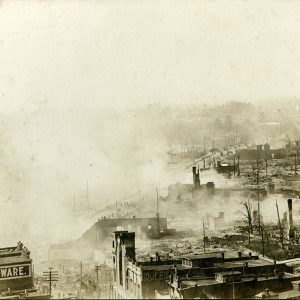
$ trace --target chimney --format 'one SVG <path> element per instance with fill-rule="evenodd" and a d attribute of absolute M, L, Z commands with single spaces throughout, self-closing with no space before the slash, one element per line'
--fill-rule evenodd
<path fill-rule="evenodd" d="M 196 170 L 196 166 L 194 166 L 192 167 L 193 177 L 193 183 L 195 187 Z"/>
<path fill-rule="evenodd" d="M 238 253 L 238 257 L 241 258 L 242 256 L 242 252 L 239 251 Z"/>
<path fill-rule="evenodd" d="M 156 261 L 160 261 L 160 257 L 158 252 L 156 252 Z"/>
<path fill-rule="evenodd" d="M 249 258 L 252 258 L 252 252 L 249 252 Z"/>
<path fill-rule="evenodd" d="M 199 188 L 200 186 L 200 176 L 199 169 L 198 171 L 195 175 L 195 182 L 194 186 L 195 188 Z"/>
<path fill-rule="evenodd" d="M 154 257 L 150 256 L 150 262 L 153 262 L 153 258 Z"/>
<path fill-rule="evenodd" d="M 224 252 L 221 253 L 222 259 L 223 261 L 225 257 L 225 256 Z"/>
<path fill-rule="evenodd" d="M 288 203 L 288 212 L 289 224 L 290 230 L 293 225 L 293 221 L 292 208 L 292 199 L 288 199 L 287 201 Z"/>

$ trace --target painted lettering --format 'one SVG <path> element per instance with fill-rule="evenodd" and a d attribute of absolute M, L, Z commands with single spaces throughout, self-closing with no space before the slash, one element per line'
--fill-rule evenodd
<path fill-rule="evenodd" d="M 0 270 L 1 272 L 1 277 L 7 277 L 6 273 L 7 275 L 7 269 L 2 269 Z"/>
<path fill-rule="evenodd" d="M 24 265 L 20 266 L 16 266 L 4 267 L 0 268 L 0 279 L 10 278 L 12 279 L 16 277 L 29 276 L 30 276 L 30 266 L 28 265 Z"/>

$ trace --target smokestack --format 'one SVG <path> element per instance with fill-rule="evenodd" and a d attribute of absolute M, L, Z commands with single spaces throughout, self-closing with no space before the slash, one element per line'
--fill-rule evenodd
<path fill-rule="evenodd" d="M 290 230 L 293 225 L 293 221 L 292 208 L 292 199 L 289 199 L 287 200 L 288 204 L 288 212 L 289 222 Z"/>
<path fill-rule="evenodd" d="M 193 184 L 195 189 L 200 187 L 200 171 L 198 167 L 198 170 L 196 166 L 194 166 L 192 167 L 193 175 Z"/>
<path fill-rule="evenodd" d="M 200 175 L 199 170 L 195 175 L 195 179 L 194 188 L 199 188 L 200 186 Z"/>
<path fill-rule="evenodd" d="M 291 240 L 294 236 L 293 227 L 293 223 L 292 206 L 292 199 L 289 199 L 287 200 L 288 204 L 288 221 L 289 235 L 289 239 L 291 242 Z"/>
<path fill-rule="evenodd" d="M 193 183 L 195 187 L 196 172 L 196 166 L 194 166 L 192 167 L 193 177 Z"/>
<path fill-rule="evenodd" d="M 156 261 L 160 261 L 160 257 L 157 251 L 156 253 Z"/>

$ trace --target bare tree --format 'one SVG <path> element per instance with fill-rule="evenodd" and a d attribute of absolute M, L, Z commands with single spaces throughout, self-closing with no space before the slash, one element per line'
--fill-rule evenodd
<path fill-rule="evenodd" d="M 248 238 L 249 243 L 250 245 L 251 239 L 251 234 L 253 234 L 253 224 L 254 220 L 252 206 L 250 202 L 249 197 L 246 202 L 246 200 L 240 203 L 242 204 L 243 209 L 244 210 L 240 211 L 243 216 L 243 221 L 247 224 Z"/>

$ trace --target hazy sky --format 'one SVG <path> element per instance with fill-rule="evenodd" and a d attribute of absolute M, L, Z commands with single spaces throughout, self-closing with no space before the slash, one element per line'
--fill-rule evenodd
<path fill-rule="evenodd" d="M 68 0 L 46 1 L 21 1 L 7 0 L 0 3 L 0 218 L 20 228 L 30 219 L 35 225 L 44 213 L 43 222 L 61 225 L 72 205 L 74 191 L 81 195 L 85 193 L 87 178 L 90 182 L 91 198 L 98 199 L 97 193 L 102 185 L 103 193 L 113 190 L 121 192 L 135 193 L 144 183 L 167 184 L 164 171 L 165 149 L 164 141 L 157 141 L 155 136 L 146 138 L 136 135 L 138 126 L 133 116 L 107 115 L 110 109 L 159 102 L 163 103 L 204 102 L 212 103 L 233 100 L 255 101 L 274 98 L 300 96 L 300 59 L 300 1 L 147 1 L 87 1 Z M 112 194 L 102 196 L 102 201 L 115 200 Z M 10 204 L 10 199 L 21 201 L 21 204 Z M 1 205 L 10 206 L 10 214 Z M 65 203 L 66 212 L 61 209 L 61 203 Z"/>
<path fill-rule="evenodd" d="M 56 108 L 69 107 L 88 109 L 97 107 L 101 104 L 133 105 L 137 103 L 162 102 L 203 101 L 244 100 L 249 101 L 282 96 L 289 97 L 298 96 L 300 92 L 299 80 L 300 76 L 299 44 L 300 38 L 300 1 L 143 1 L 79 1 L 75 0 L 39 1 L 20 1 L 9 0 L 0 2 L 0 64 L 1 112 L 29 110 L 45 103 Z"/>

